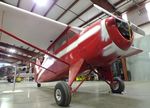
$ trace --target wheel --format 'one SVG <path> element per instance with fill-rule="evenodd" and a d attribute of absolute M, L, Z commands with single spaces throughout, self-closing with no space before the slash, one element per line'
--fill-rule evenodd
<path fill-rule="evenodd" d="M 39 83 L 37 83 L 37 87 L 41 87 L 41 84 Z"/>
<path fill-rule="evenodd" d="M 7 79 L 8 82 L 11 82 L 11 79 Z"/>
<path fill-rule="evenodd" d="M 13 79 L 8 79 L 6 80 L 10 83 L 13 83 Z"/>
<path fill-rule="evenodd" d="M 122 81 L 119 77 L 115 77 L 114 79 L 114 83 L 111 85 L 111 89 L 112 93 L 122 93 L 124 91 L 125 87 L 123 80 Z"/>
<path fill-rule="evenodd" d="M 63 81 L 62 81 L 58 83 L 57 83 L 55 87 L 54 94 L 55 99 L 56 103 L 60 106 L 68 106 L 70 104 L 71 100 L 71 94 L 70 89 L 67 83 Z"/>

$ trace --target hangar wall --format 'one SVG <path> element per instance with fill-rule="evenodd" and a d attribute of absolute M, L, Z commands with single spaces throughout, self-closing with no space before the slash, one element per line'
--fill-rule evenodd
<path fill-rule="evenodd" d="M 137 14 L 139 13 L 135 12 L 137 10 L 131 11 L 128 15 L 128 19 L 132 21 L 138 25 L 142 24 L 141 28 L 145 31 L 147 36 L 146 36 L 142 38 L 136 39 L 134 42 L 134 46 L 139 48 L 143 50 L 143 52 L 137 55 L 127 58 L 127 67 L 130 72 L 131 72 L 131 76 L 133 81 L 149 81 L 150 79 L 150 24 L 148 16 L 148 12 L 143 8 L 140 8 L 144 11 L 143 12 L 142 14 Z M 139 36 L 139 35 L 135 33 L 135 36 Z M 133 13 L 135 14 L 132 14 Z"/>
<path fill-rule="evenodd" d="M 132 80 L 137 81 L 146 81 L 150 80 L 150 35 L 148 35 L 142 38 L 140 38 L 134 41 L 134 46 L 139 48 L 143 50 L 143 52 L 139 54 L 128 58 L 127 61 L 127 67 L 129 71 L 130 69 Z M 150 30 L 148 30 L 148 28 L 150 29 L 150 23 L 145 25 L 141 28 L 145 28 L 145 31 L 150 34 Z"/>

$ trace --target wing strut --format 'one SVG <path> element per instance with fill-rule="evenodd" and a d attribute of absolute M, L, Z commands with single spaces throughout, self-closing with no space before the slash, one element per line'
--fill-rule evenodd
<path fill-rule="evenodd" d="M 69 66 L 69 64 L 64 61 L 49 53 L 47 51 L 37 47 L 34 45 L 24 40 L 23 40 L 20 38 L 4 30 L 0 28 L 0 31 L 6 34 L 7 34 L 7 36 L 14 38 L 14 39 L 19 41 L 25 44 L 30 46 L 31 47 L 36 49 L 45 54 L 47 54 L 47 55 L 52 57 L 64 63 Z"/>

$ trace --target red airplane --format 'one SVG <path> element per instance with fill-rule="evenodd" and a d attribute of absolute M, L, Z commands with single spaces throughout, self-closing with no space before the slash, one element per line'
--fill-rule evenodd
<path fill-rule="evenodd" d="M 47 50 L 43 50 L 40 46 L 42 44 L 38 42 L 34 42 L 31 37 L 28 39 L 23 37 L 21 38 L 16 36 L 19 31 L 12 29 L 14 27 L 6 28 L 3 24 L 3 28 L 0 29 L 0 31 L 19 41 L 20 41 L 46 54 L 45 55 L 43 60 L 36 58 L 35 75 L 35 81 L 37 82 L 37 86 L 40 87 L 42 82 L 46 82 L 62 80 L 68 78 L 68 83 L 61 81 L 56 84 L 54 92 L 55 102 L 60 106 L 68 106 L 71 101 L 71 94 L 76 91 L 86 78 L 73 90 L 72 85 L 78 75 L 82 73 L 86 74 L 87 78 L 91 72 L 95 73 L 110 86 L 112 93 L 119 93 L 123 92 L 125 88 L 124 83 L 119 77 L 114 77 L 111 67 L 112 63 L 118 59 L 122 57 L 128 57 L 137 54 L 143 51 L 132 46 L 132 43 L 134 38 L 133 34 L 133 30 L 138 33 L 144 35 L 144 32 L 139 28 L 132 24 L 130 24 L 114 16 L 106 11 L 109 15 L 113 16 L 102 20 L 97 21 L 84 29 L 82 29 L 66 25 L 44 17 L 10 6 L 0 2 L 0 9 L 5 10 L 6 14 L 11 14 L 9 21 L 9 23 L 14 24 L 19 25 L 22 35 L 26 36 L 30 36 L 35 37 L 26 31 L 22 30 L 24 28 L 19 24 L 24 23 L 27 29 L 32 29 L 29 31 L 40 31 L 39 34 L 41 36 L 40 32 L 45 33 L 45 31 L 42 32 L 41 27 L 49 30 L 46 31 L 53 42 L 50 45 Z M 14 22 L 15 18 L 21 23 Z M 44 34 L 41 38 L 40 42 L 44 39 Z M 26 41 L 33 41 L 34 45 Z M 49 39 L 50 38 L 45 38 L 45 42 Z M 13 17 L 11 13 L 16 13 Z M 40 25 L 35 25 L 40 22 Z M 101 7 L 96 7 L 99 9 Z"/>

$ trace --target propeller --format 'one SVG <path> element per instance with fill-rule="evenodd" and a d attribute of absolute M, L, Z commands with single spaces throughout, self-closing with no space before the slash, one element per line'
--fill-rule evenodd
<path fill-rule="evenodd" d="M 145 33 L 141 28 L 129 21 L 125 21 L 125 20 L 119 18 L 113 14 L 101 7 L 95 4 L 93 4 L 94 6 L 95 7 L 100 10 L 109 15 L 123 22 L 128 23 L 128 24 L 133 31 L 141 35 L 145 36 Z"/>

